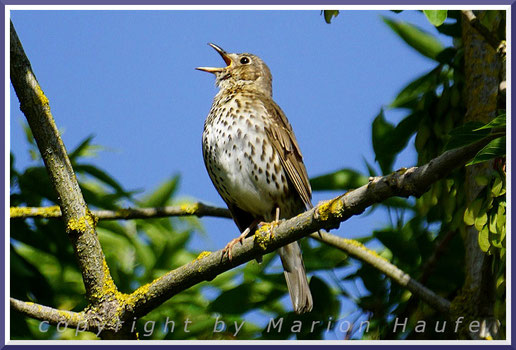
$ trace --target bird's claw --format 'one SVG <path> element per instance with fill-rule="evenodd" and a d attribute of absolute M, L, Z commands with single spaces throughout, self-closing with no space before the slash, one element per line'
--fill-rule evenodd
<path fill-rule="evenodd" d="M 226 254 L 228 255 L 228 259 L 231 261 L 233 257 L 232 254 L 232 247 L 238 243 L 243 244 L 243 241 L 245 237 L 241 236 L 239 236 L 239 237 L 232 240 L 226 245 L 222 252 L 222 256 L 224 256 Z"/>

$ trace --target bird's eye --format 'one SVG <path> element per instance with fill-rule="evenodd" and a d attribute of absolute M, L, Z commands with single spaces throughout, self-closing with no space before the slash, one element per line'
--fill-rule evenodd
<path fill-rule="evenodd" d="M 250 61 L 248 57 L 243 57 L 242 59 L 241 57 L 240 63 L 243 64 L 248 64 Z"/>

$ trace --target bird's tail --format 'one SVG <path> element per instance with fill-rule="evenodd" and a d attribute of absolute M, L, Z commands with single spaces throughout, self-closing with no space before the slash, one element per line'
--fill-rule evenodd
<path fill-rule="evenodd" d="M 310 291 L 300 248 L 298 243 L 295 242 L 283 247 L 278 250 L 282 263 L 289 293 L 293 304 L 294 311 L 298 314 L 312 311 L 313 303 L 312 296 Z"/>

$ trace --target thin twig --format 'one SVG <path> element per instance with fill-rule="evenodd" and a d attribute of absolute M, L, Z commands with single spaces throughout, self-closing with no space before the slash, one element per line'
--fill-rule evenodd
<path fill-rule="evenodd" d="M 78 313 L 70 311 L 60 310 L 34 303 L 21 301 L 14 298 L 10 298 L 10 305 L 11 309 L 19 312 L 27 316 L 38 320 L 47 321 L 49 324 L 54 325 L 61 323 L 66 327 L 76 327 L 83 323 L 86 325 L 86 318 L 83 312 Z"/>
<path fill-rule="evenodd" d="M 347 239 L 323 232 L 321 232 L 321 235 L 317 234 L 310 235 L 311 238 L 330 245 L 341 250 L 358 259 L 369 264 L 387 276 L 401 286 L 409 290 L 415 295 L 437 310 L 445 314 L 449 312 L 450 306 L 450 302 L 444 298 L 438 295 L 417 281 L 413 279 L 406 273 L 385 259 L 376 254 L 375 252 L 370 250 L 360 243 L 354 240 Z"/>
<path fill-rule="evenodd" d="M 455 235 L 456 235 L 457 231 L 448 231 L 444 237 L 438 242 L 436 247 L 431 256 L 427 260 L 425 264 L 421 268 L 421 277 L 417 280 L 422 284 L 426 284 L 426 283 L 433 272 L 437 263 L 448 247 L 449 244 Z M 399 316 L 398 314 L 399 319 L 404 319 L 409 317 L 413 313 L 417 306 L 417 297 L 419 296 L 412 294 L 406 304 L 406 306 L 403 311 Z"/>
<path fill-rule="evenodd" d="M 200 202 L 181 205 L 162 207 L 138 208 L 127 208 L 115 210 L 91 210 L 91 212 L 98 220 L 119 220 L 142 219 L 157 218 L 175 216 L 194 216 L 201 217 L 205 216 L 227 218 L 232 218 L 228 209 L 206 205 Z M 58 206 L 50 207 L 10 207 L 10 218 L 57 218 L 61 217 L 61 212 Z"/>

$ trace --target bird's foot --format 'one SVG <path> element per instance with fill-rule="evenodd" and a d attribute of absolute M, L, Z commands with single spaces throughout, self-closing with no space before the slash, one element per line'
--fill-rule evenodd
<path fill-rule="evenodd" d="M 267 232 L 268 230 L 268 237 L 266 238 L 273 239 L 274 237 L 274 233 L 276 229 L 276 227 L 282 222 L 279 220 L 275 220 L 271 222 L 261 222 L 258 224 L 258 228 L 267 225 L 269 226 Z"/>
<path fill-rule="evenodd" d="M 274 238 L 274 232 L 277 226 L 279 226 L 280 222 L 280 208 L 278 207 L 276 207 L 275 214 L 275 220 L 270 223 L 271 227 L 270 228 L 269 234 L 269 238 Z"/>
<path fill-rule="evenodd" d="M 240 234 L 240 236 L 230 241 L 225 247 L 222 252 L 222 257 L 226 254 L 228 255 L 228 259 L 231 261 L 233 257 L 232 254 L 232 247 L 238 243 L 243 244 L 243 240 L 251 233 L 251 231 L 255 229 L 258 224 L 258 220 L 254 220 L 253 223 Z"/>
<path fill-rule="evenodd" d="M 245 235 L 240 235 L 240 236 L 230 241 L 225 247 L 222 252 L 222 256 L 224 256 L 226 254 L 228 255 L 228 259 L 231 261 L 233 257 L 232 254 L 232 247 L 238 243 L 243 244 L 243 240 L 245 239 Z"/>

